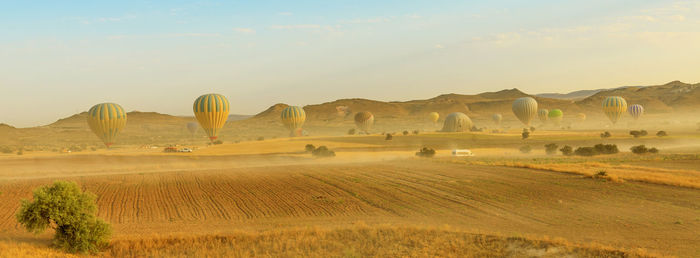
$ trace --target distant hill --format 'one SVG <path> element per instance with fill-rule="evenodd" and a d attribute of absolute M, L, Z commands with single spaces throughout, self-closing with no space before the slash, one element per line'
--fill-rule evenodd
<path fill-rule="evenodd" d="M 560 99 L 571 100 L 581 100 L 587 98 L 596 94 L 602 91 L 606 91 L 618 89 L 622 89 L 632 87 L 641 87 L 639 86 L 625 86 L 612 89 L 603 89 L 587 90 L 583 90 L 575 91 L 563 94 L 561 93 L 546 93 L 536 94 L 536 96 L 544 98 Z"/>
<path fill-rule="evenodd" d="M 601 91 L 585 99 L 576 102 L 576 104 L 582 107 L 587 108 L 599 107 L 603 100 L 609 96 L 623 96 L 627 101 L 628 105 L 635 104 L 640 104 L 644 106 L 646 112 L 657 113 L 676 111 L 683 111 L 698 110 L 700 106 L 700 83 L 696 84 L 689 84 L 678 81 L 674 81 L 663 85 L 639 87 L 627 87 Z"/>

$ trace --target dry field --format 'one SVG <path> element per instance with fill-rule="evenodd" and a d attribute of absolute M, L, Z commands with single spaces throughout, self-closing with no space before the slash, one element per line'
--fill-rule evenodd
<path fill-rule="evenodd" d="M 639 255 L 700 256 L 700 191 L 696 185 L 700 176 L 697 155 L 672 155 L 638 156 L 623 154 L 587 159 L 513 154 L 504 159 L 502 154 L 514 152 L 512 148 L 500 148 L 484 142 L 474 150 L 487 156 L 470 158 L 450 158 L 444 146 L 434 159 L 412 158 L 412 147 L 428 140 L 442 146 L 454 144 L 455 135 L 436 134 L 408 137 L 389 143 L 366 136 L 267 140 L 202 148 L 191 154 L 163 154 L 156 151 L 124 147 L 118 150 L 68 154 L 32 153 L 24 156 L 0 155 L 0 251 L 0 256 L 48 256 L 62 254 L 47 248 L 50 233 L 36 236 L 25 233 L 13 219 L 21 198 L 30 198 L 32 188 L 60 179 L 76 181 L 85 189 L 98 195 L 99 215 L 114 226 L 114 241 L 103 256 L 249 256 L 415 256 L 560 256 L 571 253 L 583 257 Z M 331 159 L 314 159 L 299 151 L 306 142 L 338 149 L 338 157 Z M 609 178 L 592 178 L 590 174 L 602 169 L 608 170 Z M 478 142 L 484 137 L 514 137 L 476 135 Z M 467 136 L 456 141 L 471 142 L 472 138 Z M 558 135 L 563 139 L 571 139 L 572 135 Z"/>

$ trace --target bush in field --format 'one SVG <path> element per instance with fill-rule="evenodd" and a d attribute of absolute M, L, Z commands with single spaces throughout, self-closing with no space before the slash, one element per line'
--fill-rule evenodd
<path fill-rule="evenodd" d="M 96 217 L 95 195 L 91 193 L 82 191 L 75 182 L 56 181 L 50 186 L 45 186 L 35 189 L 33 193 L 33 201 L 22 200 L 20 209 L 16 216 L 19 223 L 29 231 L 38 234 L 44 232 L 48 227 L 55 230 L 53 245 L 59 248 L 72 252 L 96 252 L 107 246 L 111 231 L 110 225 Z"/>
<path fill-rule="evenodd" d="M 530 130 L 529 132 L 528 129 L 523 129 L 523 131 L 521 135 L 523 140 L 529 138 L 530 134 Z"/>
<path fill-rule="evenodd" d="M 347 133 L 349 135 L 353 135 L 357 132 L 356 131 L 353 127 L 353 129 L 349 129 Z"/>
<path fill-rule="evenodd" d="M 314 145 L 310 144 L 307 144 L 305 147 L 305 151 L 308 153 L 312 152 L 316 149 Z"/>
<path fill-rule="evenodd" d="M 536 128 L 532 126 L 530 128 L 530 132 L 535 132 Z"/>
<path fill-rule="evenodd" d="M 575 155 L 582 156 L 593 156 L 597 154 L 594 148 L 592 147 L 578 147 L 574 152 Z"/>
<path fill-rule="evenodd" d="M 570 146 L 567 145 L 558 150 L 563 153 L 562 154 L 566 156 L 570 156 L 573 155 L 573 148 Z"/>
<path fill-rule="evenodd" d="M 15 153 L 18 155 L 23 155 L 24 151 L 23 148 L 19 148 L 17 152 Z"/>
<path fill-rule="evenodd" d="M 656 134 L 656 136 L 660 137 L 664 137 L 669 135 L 664 131 L 658 131 Z"/>
<path fill-rule="evenodd" d="M 641 135 L 640 131 L 633 130 L 628 133 L 633 136 L 635 138 L 637 138 L 641 136 Z"/>
<path fill-rule="evenodd" d="M 403 131 L 403 135 L 405 136 L 409 134 L 409 131 L 405 131 L 407 130 Z"/>
<path fill-rule="evenodd" d="M 635 153 L 636 154 L 643 154 L 650 153 L 655 154 L 659 152 L 660 151 L 656 148 L 652 147 L 653 148 L 648 148 L 644 145 L 637 145 L 639 146 L 634 146 L 630 148 L 631 152 Z"/>
<path fill-rule="evenodd" d="M 415 155 L 421 157 L 432 157 L 434 156 L 436 152 L 434 149 L 426 147 L 424 147 L 420 149 Z"/>
<path fill-rule="evenodd" d="M 218 145 L 223 144 L 223 141 L 221 140 L 217 140 L 211 143 L 214 145 Z"/>
<path fill-rule="evenodd" d="M 388 134 L 387 132 L 385 139 L 386 140 L 392 140 L 393 138 L 392 134 Z"/>
<path fill-rule="evenodd" d="M 264 141 L 265 139 L 265 137 L 263 136 L 261 136 L 257 138 L 257 141 Z"/>
<path fill-rule="evenodd" d="M 603 138 L 608 138 L 612 136 L 610 132 L 606 131 L 606 132 L 600 134 L 600 137 Z"/>
<path fill-rule="evenodd" d="M 619 151 L 618 147 L 614 144 L 598 144 L 594 146 L 594 151 L 595 149 L 596 154 L 614 154 L 619 153 Z"/>
<path fill-rule="evenodd" d="M 417 135 L 421 132 L 418 130 L 414 130 L 413 133 L 415 135 Z"/>
<path fill-rule="evenodd" d="M 645 130 L 640 130 L 640 136 L 647 136 L 648 134 L 649 133 Z"/>
<path fill-rule="evenodd" d="M 336 156 L 335 152 L 330 150 L 325 146 L 320 146 L 311 152 L 314 157 L 332 157 Z"/>
<path fill-rule="evenodd" d="M 532 147 L 528 145 L 526 145 L 519 148 L 519 149 L 521 153 L 525 153 L 526 154 L 531 152 L 532 151 Z"/>
<path fill-rule="evenodd" d="M 0 152 L 5 154 L 9 154 L 13 152 L 13 150 L 9 147 L 5 146 L 1 146 L 0 148 Z"/>
<path fill-rule="evenodd" d="M 554 143 L 552 143 L 544 145 L 546 153 L 546 154 L 551 155 L 555 155 L 557 151 L 558 147 L 558 145 Z"/>

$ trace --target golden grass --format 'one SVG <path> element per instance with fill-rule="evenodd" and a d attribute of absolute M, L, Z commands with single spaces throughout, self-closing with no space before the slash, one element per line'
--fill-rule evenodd
<path fill-rule="evenodd" d="M 114 240 L 105 251 L 96 255 L 103 257 L 529 257 L 558 257 L 570 255 L 578 257 L 647 257 L 658 256 L 642 250 L 622 250 L 597 244 L 581 245 L 572 243 L 559 239 L 512 237 L 478 234 L 452 229 L 446 226 L 439 228 L 426 228 L 387 226 L 379 226 L 369 227 L 361 222 L 354 226 L 334 229 L 302 228 L 253 232 L 236 232 L 227 234 L 190 236 L 156 236 Z M 0 242 L 0 257 L 77 257 L 43 245 L 14 242 Z"/>
<path fill-rule="evenodd" d="M 593 177 L 601 177 L 597 175 L 600 172 L 605 172 L 606 176 L 601 176 L 615 182 L 633 181 L 649 183 L 700 189 L 700 172 L 692 170 L 668 169 L 629 165 L 617 165 L 598 162 L 558 163 L 552 163 L 536 164 L 523 162 L 509 161 L 491 161 L 487 162 L 481 161 L 467 161 L 462 163 L 478 165 L 491 165 L 535 169 L 583 175 Z"/>

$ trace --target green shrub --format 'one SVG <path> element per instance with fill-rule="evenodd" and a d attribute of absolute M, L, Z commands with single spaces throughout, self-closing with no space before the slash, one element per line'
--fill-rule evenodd
<path fill-rule="evenodd" d="M 650 150 L 644 145 L 637 145 L 639 146 L 634 146 L 630 148 L 631 152 L 637 154 L 644 154 L 648 152 Z"/>
<path fill-rule="evenodd" d="M 596 154 L 614 154 L 619 153 L 619 151 L 618 147 L 614 144 L 598 144 L 594 146 L 594 147 Z"/>
<path fill-rule="evenodd" d="M 649 149 L 648 152 L 653 154 L 657 154 L 659 151 L 657 148 L 653 147 Z"/>
<path fill-rule="evenodd" d="M 597 154 L 594 147 L 578 147 L 574 152 L 575 155 L 584 156 L 593 156 Z"/>
<path fill-rule="evenodd" d="M 573 155 L 573 148 L 570 146 L 567 145 L 565 146 L 558 150 L 563 153 L 562 154 L 566 156 L 570 156 Z"/>
<path fill-rule="evenodd" d="M 265 139 L 265 137 L 263 136 L 259 136 L 257 139 L 257 141 L 264 141 Z"/>
<path fill-rule="evenodd" d="M 353 127 L 353 129 L 349 129 L 347 133 L 349 135 L 353 135 L 357 132 L 356 131 Z"/>
<path fill-rule="evenodd" d="M 529 132 L 528 129 L 523 129 L 523 131 L 521 135 L 521 136 L 523 140 L 529 138 L 530 134 L 530 130 Z"/>
<path fill-rule="evenodd" d="M 415 135 L 417 135 L 421 132 L 418 130 L 414 130 L 413 133 Z"/>
<path fill-rule="evenodd" d="M 656 134 L 656 136 L 660 137 L 664 137 L 669 135 L 664 131 L 658 131 Z"/>
<path fill-rule="evenodd" d="M 388 134 L 387 132 L 385 139 L 386 140 L 392 140 L 393 138 L 392 134 Z"/>
<path fill-rule="evenodd" d="M 312 152 L 316 149 L 314 145 L 310 144 L 307 144 L 305 147 L 305 151 L 308 152 Z"/>
<path fill-rule="evenodd" d="M 330 150 L 325 146 L 320 146 L 311 152 L 314 157 L 332 157 L 336 156 L 335 152 Z"/>
<path fill-rule="evenodd" d="M 420 149 L 419 152 L 416 152 L 415 155 L 421 157 L 433 157 L 436 153 L 436 151 L 434 149 L 426 147 L 424 147 Z"/>
<path fill-rule="evenodd" d="M 610 138 L 612 136 L 610 132 L 606 131 L 605 132 L 600 134 L 600 137 L 603 138 Z"/>
<path fill-rule="evenodd" d="M 38 234 L 43 232 L 50 227 L 55 230 L 53 245 L 59 248 L 72 252 L 96 252 L 107 246 L 111 232 L 111 226 L 96 216 L 95 194 L 82 191 L 75 182 L 57 181 L 50 186 L 44 186 L 34 190 L 33 195 L 33 201 L 22 200 L 20 209 L 16 216 L 19 223 L 29 231 Z"/>
<path fill-rule="evenodd" d="M 223 144 L 223 141 L 221 140 L 217 140 L 211 143 L 214 145 L 218 145 Z"/>
<path fill-rule="evenodd" d="M 554 143 L 552 143 L 544 145 L 546 153 L 546 154 L 551 155 L 552 155 L 556 154 L 558 147 L 558 145 Z"/>
<path fill-rule="evenodd" d="M 641 136 L 641 132 L 639 131 L 633 130 L 628 133 L 633 136 L 635 138 L 637 138 Z"/>
<path fill-rule="evenodd" d="M 403 135 L 405 136 L 409 134 L 409 132 L 405 130 L 404 132 L 403 130 Z"/>

